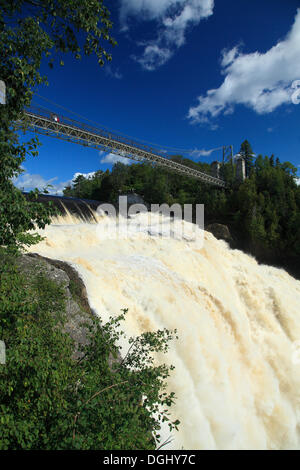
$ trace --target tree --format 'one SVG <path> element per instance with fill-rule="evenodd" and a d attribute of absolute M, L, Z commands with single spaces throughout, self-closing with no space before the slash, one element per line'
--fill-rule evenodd
<path fill-rule="evenodd" d="M 264 168 L 264 162 L 263 157 L 260 153 L 256 159 L 255 164 L 256 173 L 257 173 L 261 172 Z"/>
<path fill-rule="evenodd" d="M 167 202 L 168 192 L 168 188 L 167 177 L 165 172 L 159 168 L 155 167 L 149 180 L 146 183 L 144 189 L 144 194 L 145 199 L 148 203 L 159 204 Z"/>
<path fill-rule="evenodd" d="M 282 164 L 281 167 L 287 174 L 292 175 L 295 179 L 297 175 L 297 169 L 294 165 L 287 161 Z"/>
<path fill-rule="evenodd" d="M 37 156 L 38 139 L 34 138 L 24 144 L 20 143 L 15 124 L 23 119 L 24 108 L 30 105 L 34 88 L 42 83 L 47 84 L 47 77 L 42 77 L 39 71 L 42 59 L 47 57 L 52 68 L 55 56 L 63 66 L 62 55 L 70 52 L 76 59 L 80 59 L 82 50 L 87 55 L 94 53 L 100 65 L 104 65 L 104 60 L 111 60 L 111 56 L 102 45 L 104 41 L 113 45 L 117 44 L 109 34 L 112 26 L 108 11 L 101 0 L 0 0 L 0 76 L 6 85 L 6 104 L 0 106 L 0 245 L 11 245 L 15 246 L 36 243 L 40 237 L 25 233 L 36 226 L 42 228 L 49 222 L 53 210 L 50 206 L 46 207 L 36 202 L 38 191 L 32 192 L 28 201 L 13 184 L 12 180 L 22 172 L 22 164 L 27 156 Z"/>
<path fill-rule="evenodd" d="M 231 186 L 234 184 L 235 180 L 235 170 L 234 166 L 231 161 L 229 162 L 225 162 L 223 166 L 222 164 L 221 170 L 221 174 L 222 176 L 225 180 L 227 184 Z"/>
<path fill-rule="evenodd" d="M 120 192 L 122 192 L 125 190 L 128 178 L 128 166 L 125 164 L 121 162 L 116 162 L 113 167 L 111 174 L 111 183 L 113 188 L 113 192 L 114 192 L 113 198 L 117 198 Z"/>

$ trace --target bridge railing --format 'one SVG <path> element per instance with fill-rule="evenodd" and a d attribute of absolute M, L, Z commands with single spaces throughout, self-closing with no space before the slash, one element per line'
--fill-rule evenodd
<path fill-rule="evenodd" d="M 33 106 L 25 110 L 25 120 L 28 119 L 30 126 L 34 128 L 39 132 L 49 135 L 49 131 L 53 133 L 59 138 L 65 138 L 70 141 L 77 139 L 77 143 L 84 145 L 83 141 L 89 141 L 96 148 L 100 148 L 139 161 L 147 160 L 159 165 L 166 166 L 171 170 L 176 171 L 182 174 L 195 177 L 209 183 L 224 187 L 226 186 L 225 181 L 212 175 L 201 168 L 196 168 L 190 165 L 185 165 L 184 162 L 177 162 L 158 149 L 135 140 L 123 135 L 110 130 L 104 127 L 98 127 L 78 121 L 54 112 L 42 107 Z"/>
<path fill-rule="evenodd" d="M 100 135 L 110 140 L 115 140 L 123 143 L 157 155 L 159 155 L 164 158 L 170 157 L 158 149 L 154 147 L 145 144 L 131 138 L 115 132 L 107 128 L 103 127 L 98 127 L 75 120 L 65 116 L 59 113 L 54 112 L 42 107 L 31 106 L 26 109 L 26 113 L 31 113 L 35 115 L 38 115 L 53 122 L 54 116 L 57 116 L 59 120 L 59 123 L 78 128 L 85 131 Z"/>

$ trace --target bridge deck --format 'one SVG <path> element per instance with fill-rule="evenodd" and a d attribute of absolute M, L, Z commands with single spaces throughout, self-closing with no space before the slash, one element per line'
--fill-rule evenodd
<path fill-rule="evenodd" d="M 148 146 L 132 140 L 128 138 L 114 133 L 104 128 L 93 127 L 70 119 L 59 115 L 59 122 L 56 122 L 51 116 L 51 112 L 42 108 L 32 109 L 25 112 L 25 117 L 24 121 L 17 124 L 20 128 L 25 121 L 29 126 L 29 127 L 38 133 L 100 150 L 108 151 L 117 155 L 137 161 L 147 161 L 167 168 L 180 174 L 196 178 L 206 183 L 222 187 L 226 187 L 225 181 L 171 160 L 162 155 L 156 150 Z"/>

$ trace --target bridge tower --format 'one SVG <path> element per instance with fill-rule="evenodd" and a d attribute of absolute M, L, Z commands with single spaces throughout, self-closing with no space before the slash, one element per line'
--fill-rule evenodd
<path fill-rule="evenodd" d="M 217 161 L 213 161 L 211 164 L 211 174 L 216 178 L 220 178 L 220 173 L 221 163 Z"/>
<path fill-rule="evenodd" d="M 223 146 L 223 161 L 222 159 L 223 164 L 227 162 L 233 162 L 233 146 L 231 145 L 227 146 Z"/>
<path fill-rule="evenodd" d="M 242 182 L 245 180 L 246 176 L 246 171 L 245 160 L 242 155 L 239 155 L 239 153 L 236 157 L 236 179 L 241 182 Z"/>

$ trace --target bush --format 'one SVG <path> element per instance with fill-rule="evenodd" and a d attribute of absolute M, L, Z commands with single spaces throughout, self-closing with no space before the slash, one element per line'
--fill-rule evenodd
<path fill-rule="evenodd" d="M 174 401 L 174 393 L 166 393 L 166 380 L 172 368 L 165 365 L 153 366 L 152 352 L 167 352 L 169 342 L 175 334 L 165 329 L 154 333 L 144 333 L 140 337 L 129 340 L 131 347 L 123 359 L 118 358 L 117 341 L 123 333 L 119 328 L 126 312 L 104 324 L 96 318 L 88 328 L 89 345 L 81 348 L 83 355 L 80 360 L 72 360 L 74 345 L 69 335 L 63 329 L 66 320 L 64 292 L 61 286 L 39 274 L 25 279 L 16 266 L 15 257 L 5 250 L 0 249 L 0 338 L 5 341 L 7 349 L 7 365 L 0 365 L 0 449 L 42 449 L 46 450 L 57 449 L 155 449 L 155 437 L 159 437 L 159 430 L 162 422 L 167 421 L 171 430 L 178 427 L 179 421 L 170 422 L 168 409 Z"/>

